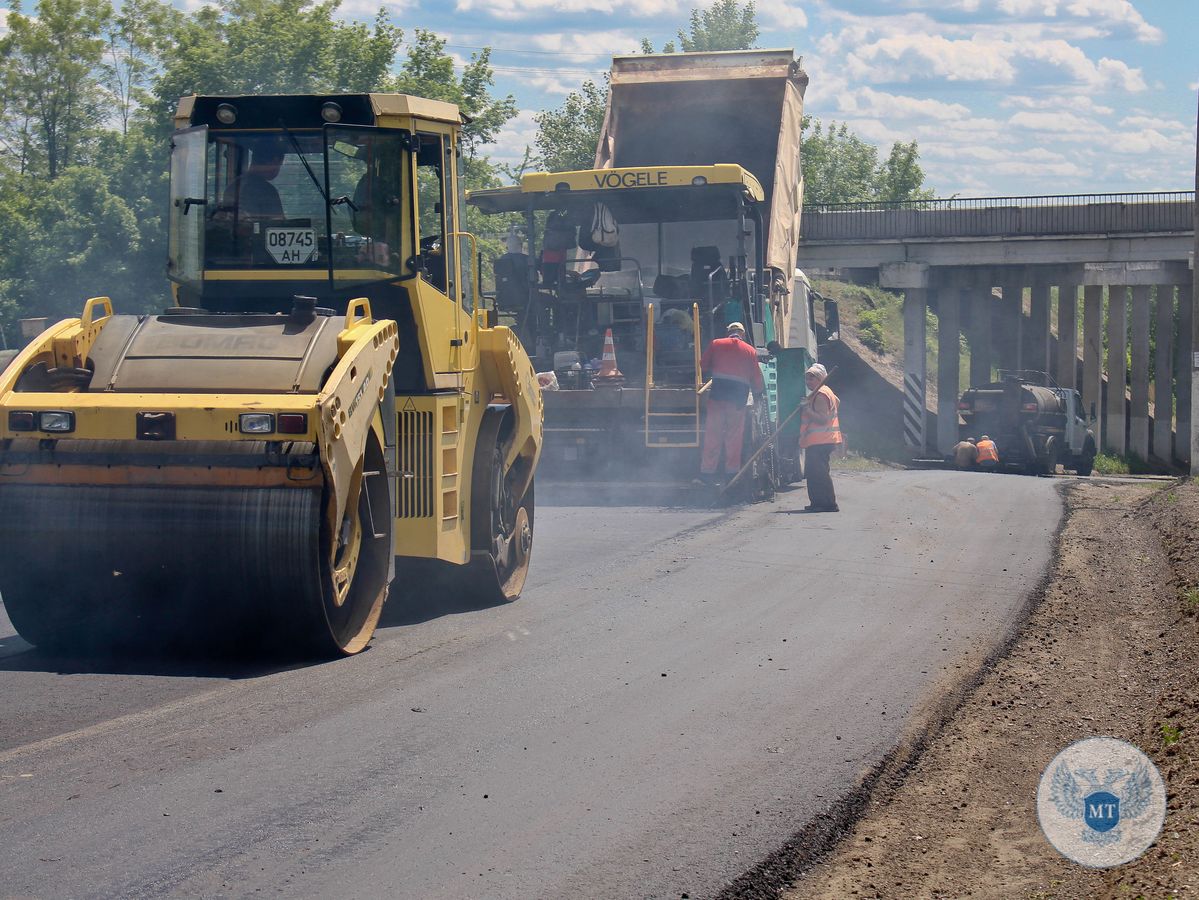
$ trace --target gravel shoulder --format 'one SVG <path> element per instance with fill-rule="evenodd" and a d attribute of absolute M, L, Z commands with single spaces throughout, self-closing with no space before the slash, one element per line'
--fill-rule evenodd
<path fill-rule="evenodd" d="M 1069 517 L 1060 535 L 1057 561 L 1039 600 L 1005 656 L 984 667 L 980 678 L 965 685 L 965 701 L 945 720 L 931 713 L 894 755 L 889 765 L 866 776 L 851 829 L 837 831 L 847 809 L 829 811 L 825 830 L 809 829 L 811 844 L 836 842 L 829 854 L 782 893 L 789 900 L 813 897 L 907 897 L 1150 898 L 1199 896 L 1199 541 L 1199 486 L 1193 483 L 1154 485 L 1078 481 L 1065 486 Z M 1076 740 L 1102 734 L 1135 743 L 1155 761 L 1168 787 L 1167 820 L 1157 841 L 1139 860 L 1108 870 L 1087 869 L 1060 856 L 1041 834 L 1036 813 L 1036 790 L 1042 770 L 1060 750 Z M 800 839 L 788 851 L 800 858 L 811 851 Z M 771 896 L 743 885 L 737 896 Z M 776 869 L 789 869 L 785 861 L 774 859 Z"/>

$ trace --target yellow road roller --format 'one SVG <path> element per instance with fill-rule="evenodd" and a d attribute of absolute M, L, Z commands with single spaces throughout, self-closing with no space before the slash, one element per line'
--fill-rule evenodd
<path fill-rule="evenodd" d="M 171 147 L 169 273 L 175 304 L 159 315 L 117 315 L 108 297 L 87 299 L 80 318 L 58 322 L 25 347 L 0 374 L 0 593 L 16 631 L 33 644 L 64 651 L 131 640 L 139 645 L 200 635 L 251 653 L 270 646 L 289 654 L 332 656 L 357 653 L 371 640 L 393 580 L 403 604 L 416 583 L 431 584 L 473 605 L 516 598 L 523 587 L 532 549 L 535 471 L 542 442 L 542 401 L 533 369 L 519 341 L 479 304 L 475 241 L 461 226 L 460 112 L 452 104 L 395 94 L 187 97 L 179 105 Z"/>

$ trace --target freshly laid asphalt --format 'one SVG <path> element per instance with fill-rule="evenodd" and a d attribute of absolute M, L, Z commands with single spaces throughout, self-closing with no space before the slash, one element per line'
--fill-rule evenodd
<path fill-rule="evenodd" d="M 67 660 L 29 649 L 0 615 L 0 897 L 243 896 L 258 892 L 290 897 L 704 897 L 749 869 L 847 791 L 898 742 L 915 713 L 1005 635 L 1046 570 L 1062 509 L 1053 479 L 927 471 L 837 475 L 841 514 L 805 514 L 803 489 L 736 510 L 615 506 L 555 506 L 540 487 L 532 571 L 523 598 L 510 605 L 465 609 L 394 589 L 382 629 L 366 654 L 333 663 L 288 669 L 164 660 Z"/>

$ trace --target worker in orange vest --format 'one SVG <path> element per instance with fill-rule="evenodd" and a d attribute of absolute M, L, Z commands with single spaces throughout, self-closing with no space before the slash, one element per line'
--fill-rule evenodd
<path fill-rule="evenodd" d="M 830 470 L 830 456 L 843 441 L 839 423 L 839 400 L 826 383 L 828 373 L 823 365 L 815 364 L 806 370 L 805 381 L 809 392 L 801 411 L 800 445 L 805 451 L 805 469 L 809 504 L 805 510 L 810 512 L 839 512 Z"/>
<path fill-rule="evenodd" d="M 996 444 L 990 439 L 988 435 L 984 434 L 976 444 L 977 450 L 977 465 L 983 469 L 993 471 L 997 469 L 999 462 L 999 458 Z"/>
<path fill-rule="evenodd" d="M 707 482 L 716 482 L 718 464 L 723 449 L 725 471 L 730 478 L 740 470 L 748 399 L 751 393 L 760 398 L 766 388 L 755 348 L 744 340 L 745 328 L 739 321 L 727 325 L 727 337 L 712 340 L 702 356 L 701 369 L 712 378 L 709 392 L 701 457 L 700 480 Z"/>

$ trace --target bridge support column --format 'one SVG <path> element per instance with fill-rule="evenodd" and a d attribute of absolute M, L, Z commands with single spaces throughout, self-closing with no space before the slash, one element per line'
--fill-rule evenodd
<path fill-rule="evenodd" d="M 1150 290 L 1150 285 L 1137 285 L 1131 288 L 1131 367 L 1130 371 L 1131 391 L 1129 414 L 1129 452 L 1146 461 L 1149 455 L 1149 421 L 1148 410 L 1149 386 Z"/>
<path fill-rule="evenodd" d="M 1077 307 L 1078 289 L 1077 285 L 1064 285 L 1059 287 L 1058 316 L 1058 351 L 1056 373 L 1055 377 L 1060 387 L 1073 389 L 1077 387 L 1077 352 L 1078 348 L 1077 327 Z"/>
<path fill-rule="evenodd" d="M 1192 462 L 1191 452 L 1193 347 L 1192 335 L 1194 302 L 1189 283 L 1178 284 L 1178 311 L 1175 350 L 1175 403 L 1177 419 L 1173 452 L 1174 460 L 1188 469 Z"/>
<path fill-rule="evenodd" d="M 1014 276 L 1003 282 L 1001 289 L 1000 314 L 1001 327 L 996 336 L 996 366 L 1001 369 L 1016 370 L 1022 368 L 1021 337 L 1022 326 L 1023 288 L 1019 278 Z"/>
<path fill-rule="evenodd" d="M 960 351 L 960 309 L 959 298 L 961 291 L 954 289 L 942 289 L 937 292 L 938 326 L 938 358 L 937 451 L 940 456 L 949 456 L 959 439 L 957 404 L 959 395 Z"/>
<path fill-rule="evenodd" d="M 1085 285 L 1084 290 L 1083 356 L 1083 382 L 1081 391 L 1087 418 L 1094 414 L 1093 429 L 1098 447 L 1105 447 L 1102 436 L 1102 388 L 1103 354 L 1102 328 L 1103 322 L 1103 287 L 1099 285 Z"/>
<path fill-rule="evenodd" d="M 1172 462 L 1173 404 L 1173 371 L 1174 285 L 1160 284 L 1156 286 L 1155 312 L 1156 322 L 1156 338 L 1153 393 L 1154 397 L 1153 446 L 1152 455 L 1161 462 L 1168 464 Z"/>
<path fill-rule="evenodd" d="M 928 303 L 928 266 L 917 263 L 895 263 L 879 267 L 880 287 L 904 290 L 904 375 L 903 424 L 905 444 L 914 457 L 926 455 L 928 446 L 926 404 L 927 351 L 926 318 Z"/>
<path fill-rule="evenodd" d="M 1118 455 L 1124 455 L 1127 450 L 1126 436 L 1125 391 L 1127 375 L 1127 327 L 1126 308 L 1128 288 L 1121 285 L 1111 285 L 1108 291 L 1108 311 L 1107 332 L 1108 340 L 1107 363 L 1107 425 L 1104 436 L 1105 448 Z"/>
<path fill-rule="evenodd" d="M 1027 356 L 1023 363 L 1023 368 L 1048 373 L 1049 368 L 1050 322 L 1050 287 L 1044 284 L 1034 284 L 1031 289 L 1030 312 L 1026 344 Z"/>
<path fill-rule="evenodd" d="M 968 338 L 970 349 L 970 387 L 985 385 L 991 382 L 991 364 L 992 311 L 996 305 L 993 301 L 992 291 L 990 287 L 983 289 L 966 290 L 961 293 L 961 304 L 972 304 Z"/>

